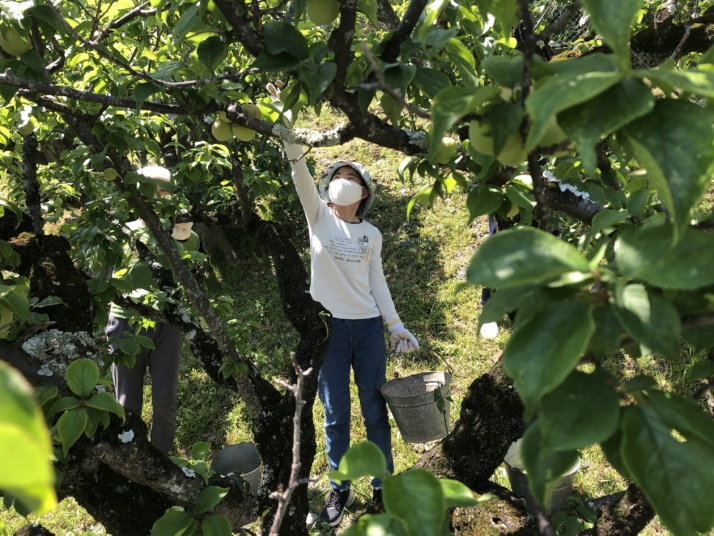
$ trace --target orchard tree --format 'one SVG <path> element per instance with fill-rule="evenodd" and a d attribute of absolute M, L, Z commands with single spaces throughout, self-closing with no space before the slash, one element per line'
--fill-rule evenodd
<path fill-rule="evenodd" d="M 315 453 L 313 420 L 300 418 L 300 441 L 275 430 L 292 430 L 298 390 L 298 409 L 312 407 L 325 337 L 320 306 L 309 299 L 307 277 L 292 236 L 271 213 L 267 199 L 279 195 L 287 173 L 280 140 L 297 141 L 308 147 L 339 145 L 355 138 L 404 153 L 400 175 L 429 177 L 433 183 L 410 201 L 427 206 L 457 188 L 466 192 L 470 216 L 518 217 L 519 224 L 488 239 L 475 255 L 467 273 L 469 283 L 497 290 L 482 311 L 481 322 L 491 322 L 514 310 L 517 318 L 500 363 L 472 384 L 453 432 L 416 465 L 476 490 L 508 495 L 488 482 L 511 442 L 524 434 L 522 455 L 535 497 L 543 503 L 556 478 L 586 446 L 601 444 L 610 463 L 632 483 L 620 504 L 605 513 L 593 530 L 599 534 L 636 534 L 656 514 L 674 534 L 688 535 L 714 527 L 709 491 L 714 487 L 714 423 L 694 400 L 662 389 L 646 375 L 622 382 L 621 351 L 679 361 L 686 344 L 698 378 L 712 377 L 714 253 L 710 216 L 696 210 L 710 186 L 714 149 L 710 100 L 714 95 L 714 55 L 710 50 L 710 2 L 660 3 L 638 0 L 407 2 L 336 0 L 175 2 L 0 0 L 0 143 L 3 147 L 1 224 L 0 356 L 32 383 L 53 443 L 58 497 L 71 495 L 114 535 L 146 533 L 158 525 L 166 533 L 225 534 L 260 512 L 265 531 L 284 515 L 270 492 L 292 492 L 280 534 L 306 534 L 307 478 Z M 126 414 L 100 386 L 99 363 L 110 358 L 88 335 L 102 326 L 110 300 L 182 329 L 209 377 L 242 397 L 266 471 L 254 496 L 238 477 L 195 478 L 152 448 L 139 416 Z M 209 257 L 239 248 L 235 231 L 257 237 L 274 262 L 284 312 L 300 336 L 294 363 L 284 371 L 300 389 L 278 389 L 238 348 L 230 309 L 251 307 L 206 295 L 191 269 L 203 260 L 180 255 L 167 230 L 176 221 L 195 221 Z M 409 522 L 402 511 L 366 520 L 353 530 L 361 534 L 374 522 L 394 533 L 436 534 L 443 530 L 444 506 L 453 506 L 450 529 L 466 534 L 489 521 L 461 512 L 467 501 L 434 492 L 435 503 Z M 41 460 L 51 447 L 24 384 L 12 369 L 3 367 L 2 446 L 24 427 L 33 431 L 23 439 Z M 0 483 L 18 510 L 49 508 L 54 501 L 50 466 L 31 472 L 21 469 Z M 342 113 L 346 122 L 330 132 L 285 127 L 281 116 L 329 108 Z M 148 163 L 170 167 L 177 184 L 167 201 L 156 201 L 135 170 Z M 131 244 L 122 224 L 142 217 L 174 273 L 162 269 L 139 244 Z M 154 267 L 126 281 L 111 275 L 126 246 Z M 578 47 L 556 55 L 552 42 L 573 19 L 579 23 Z M 120 298 L 135 289 L 146 289 L 163 304 L 161 311 Z M 53 376 L 37 356 L 51 345 L 58 348 Z M 283 83 L 282 102 L 274 105 L 264 87 L 279 78 Z M 128 341 L 115 359 L 131 360 L 143 341 Z M 62 236 L 45 233 L 45 223 L 62 221 Z M 546 516 L 539 516 L 541 530 L 553 532 Z"/>

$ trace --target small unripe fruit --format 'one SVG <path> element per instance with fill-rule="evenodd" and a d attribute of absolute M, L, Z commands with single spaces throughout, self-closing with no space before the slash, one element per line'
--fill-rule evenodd
<path fill-rule="evenodd" d="M 451 160 L 456 154 L 458 149 L 458 146 L 455 140 L 450 137 L 446 136 L 442 138 L 442 139 L 436 150 L 436 159 L 439 164 L 448 164 Z"/>
<path fill-rule="evenodd" d="M 338 17 L 340 6 L 338 0 L 308 0 L 306 6 L 307 17 L 315 24 L 320 26 L 332 23 Z"/>
<path fill-rule="evenodd" d="M 247 103 L 241 105 L 242 110 L 251 117 L 255 119 L 262 119 L 262 113 L 260 109 L 257 105 L 251 103 Z"/>
<path fill-rule="evenodd" d="M 211 130 L 214 137 L 219 141 L 224 142 L 229 140 L 233 134 L 230 124 L 224 122 L 219 119 L 216 119 L 213 124 Z"/>
<path fill-rule="evenodd" d="M 500 97 L 503 101 L 510 102 L 512 98 L 513 94 L 513 89 L 509 87 L 501 86 L 499 87 L 500 91 Z"/>
<path fill-rule="evenodd" d="M 20 56 L 24 54 L 32 48 L 32 46 L 28 39 L 24 38 L 15 28 L 7 26 L 0 33 L 0 47 L 2 47 L 4 51 L 13 56 Z"/>
<path fill-rule="evenodd" d="M 473 149 L 480 153 L 490 156 L 494 155 L 493 139 L 490 134 L 490 125 L 474 120 L 469 124 L 469 142 Z"/>
<path fill-rule="evenodd" d="M 118 175 L 117 171 L 113 168 L 106 168 L 104 171 L 104 178 L 109 181 L 111 181 L 115 180 Z"/>
<path fill-rule="evenodd" d="M 519 133 L 515 132 L 506 142 L 503 148 L 497 157 L 498 161 L 507 166 L 516 166 L 527 158 L 527 153 L 525 150 L 523 142 Z"/>
<path fill-rule="evenodd" d="M 27 121 L 27 122 L 21 125 L 17 126 L 17 130 L 21 135 L 26 136 L 30 135 L 34 132 L 35 128 L 34 124 L 30 121 Z"/>
<path fill-rule="evenodd" d="M 256 132 L 253 130 L 243 126 L 239 125 L 231 125 L 232 133 L 237 139 L 241 141 L 246 142 L 252 141 L 255 137 Z"/>

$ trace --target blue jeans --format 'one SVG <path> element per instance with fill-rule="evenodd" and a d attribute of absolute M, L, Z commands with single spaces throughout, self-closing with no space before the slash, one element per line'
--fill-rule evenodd
<path fill-rule="evenodd" d="M 393 463 L 391 445 L 391 435 L 386 402 L 380 391 L 380 387 L 386 380 L 386 361 L 383 326 L 381 317 L 367 319 L 349 320 L 333 318 L 331 322 L 331 337 L 325 360 L 318 375 L 318 394 L 324 406 L 327 455 L 332 470 L 337 469 L 341 459 L 349 447 L 350 439 L 350 368 L 354 369 L 354 375 L 367 434 L 367 439 L 375 443 L 386 456 L 388 472 L 393 473 Z M 341 484 L 331 481 L 332 488 L 340 490 L 348 488 L 351 482 L 344 480 Z M 372 487 L 381 487 L 381 479 L 373 478 Z"/>

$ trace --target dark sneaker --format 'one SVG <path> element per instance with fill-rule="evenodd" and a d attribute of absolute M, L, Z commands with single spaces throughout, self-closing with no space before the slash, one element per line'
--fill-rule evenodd
<path fill-rule="evenodd" d="M 382 489 L 381 488 L 377 489 L 373 489 L 373 495 L 371 501 L 367 510 L 367 512 L 374 514 L 383 513 L 385 510 L 383 502 L 382 493 Z"/>
<path fill-rule="evenodd" d="M 337 525 L 341 522 L 344 513 L 344 509 L 348 507 L 354 502 L 355 496 L 351 488 L 340 491 L 332 489 L 328 497 L 327 503 L 319 515 L 319 522 L 328 524 L 331 528 Z"/>

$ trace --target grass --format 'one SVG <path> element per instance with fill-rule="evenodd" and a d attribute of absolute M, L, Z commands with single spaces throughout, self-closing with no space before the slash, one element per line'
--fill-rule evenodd
<path fill-rule="evenodd" d="M 488 234 L 486 219 L 481 217 L 469 226 L 463 193 L 437 201 L 431 211 L 416 206 L 408 222 L 404 216 L 408 200 L 427 183 L 418 178 L 411 183 L 399 182 L 396 171 L 402 155 L 354 140 L 345 146 L 312 150 L 318 174 L 332 161 L 345 158 L 362 162 L 370 171 L 376 183 L 376 200 L 368 219 L 380 229 L 384 237 L 383 256 L 385 273 L 400 317 L 425 348 L 413 354 L 388 356 L 388 378 L 401 377 L 418 372 L 453 368 L 452 396 L 458 406 L 473 380 L 491 367 L 495 356 L 504 346 L 509 336 L 509 324 L 505 320 L 498 338 L 488 340 L 477 338 L 480 289 L 475 287 L 461 288 L 471 256 Z M 288 365 L 289 355 L 298 339 L 281 311 L 275 282 L 268 259 L 247 239 L 236 262 L 212 274 L 204 282 L 213 294 L 230 296 L 234 301 L 242 351 L 256 361 L 268 377 L 278 376 Z M 197 441 L 209 442 L 214 452 L 226 445 L 250 440 L 250 432 L 238 396 L 214 384 L 189 352 L 183 351 L 175 454 L 188 458 L 191 446 Z M 576 477 L 575 491 L 583 500 L 623 490 L 627 483 L 609 466 L 598 446 L 582 451 L 582 468 Z M 86 536 L 106 533 L 73 500 L 67 499 L 52 513 L 29 520 L 41 523 L 58 535 Z M 635 359 L 623 354 L 619 358 L 625 365 L 625 376 L 645 372 L 654 374 L 663 385 L 686 391 L 686 365 L 663 363 L 647 357 Z M 393 425 L 394 470 L 401 472 L 411 467 L 429 445 L 408 444 L 400 439 L 397 428 Z M 317 427 L 317 455 L 311 471 L 315 477 L 324 476 L 328 469 L 323 433 L 318 432 L 323 419 L 322 406 L 317 402 L 312 413 Z M 328 479 L 322 478 L 309 489 L 314 511 L 321 509 L 329 489 Z M 356 391 L 353 384 L 352 440 L 356 442 L 366 439 L 359 412 Z M 371 494 L 368 479 L 354 482 L 358 510 L 368 504 Z M 25 519 L 7 511 L 0 513 L 10 533 L 26 523 Z M 319 118 L 305 118 L 315 128 L 325 129 L 333 127 L 338 118 L 324 114 Z M 648 536 L 667 535 L 655 519 L 644 533 Z M 492 476 L 495 482 L 509 486 L 502 467 Z M 150 399 L 147 385 L 144 418 L 150 422 Z M 240 329 L 249 320 L 258 322 L 260 328 Z M 343 532 L 353 518 L 349 515 L 335 534 Z M 307 242 L 302 240 L 304 258 L 307 264 Z M 452 407 L 451 421 L 457 417 L 459 411 Z M 294 225 L 304 226 L 301 214 Z"/>

